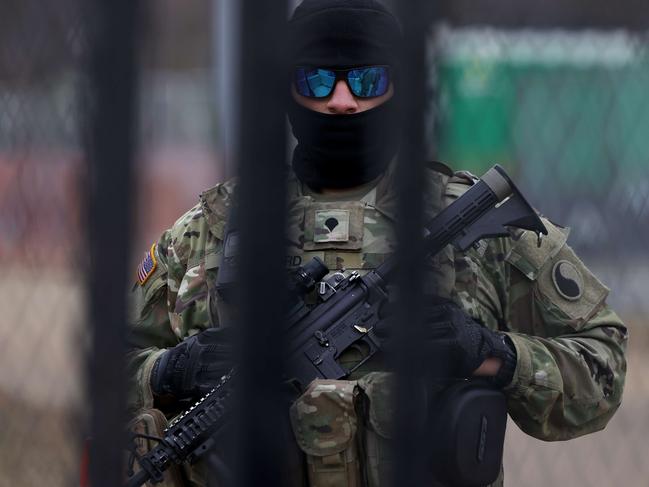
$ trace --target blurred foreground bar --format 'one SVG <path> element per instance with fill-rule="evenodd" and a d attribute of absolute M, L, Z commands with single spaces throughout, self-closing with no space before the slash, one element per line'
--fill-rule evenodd
<path fill-rule="evenodd" d="M 287 1 L 244 0 L 240 4 L 240 66 L 238 150 L 240 183 L 237 190 L 240 207 L 240 269 L 241 289 L 239 307 L 242 329 L 241 363 L 243 383 L 240 392 L 241 405 L 237 427 L 240 439 L 239 486 L 288 486 L 282 470 L 287 446 L 282 438 L 287 419 L 286 405 L 282 404 L 280 393 L 283 354 L 281 326 L 285 317 L 285 223 L 286 171 L 285 96 L 288 92 L 288 78 L 284 62 Z"/>
<path fill-rule="evenodd" d="M 132 189 L 133 185 L 132 170 L 136 123 L 136 66 L 139 2 L 130 0 L 92 1 L 86 4 L 85 31 L 89 40 L 88 93 L 85 102 L 87 127 L 86 154 L 88 163 L 87 198 L 87 220 L 90 267 L 88 277 L 89 316 L 92 326 L 92 348 L 89 359 L 90 435 L 92 439 L 90 457 L 90 482 L 93 487 L 114 487 L 122 484 L 126 416 L 125 411 L 126 386 L 124 366 L 127 282 L 133 208 Z"/>
<path fill-rule="evenodd" d="M 425 59 L 425 34 L 428 18 L 423 1 L 415 0 L 408 2 L 397 2 L 396 8 L 404 33 L 398 90 L 404 116 L 402 141 L 396 175 L 399 193 L 397 228 L 398 251 L 397 300 L 398 309 L 395 330 L 395 345 L 396 355 L 394 359 L 397 374 L 395 414 L 395 468 L 391 485 L 412 487 L 431 484 L 426 474 L 426 452 L 430 446 L 421 432 L 426 417 L 421 395 L 417 393 L 421 388 L 421 362 L 424 353 L 420 348 L 421 341 L 418 337 L 422 315 L 422 285 L 424 256 L 422 239 L 424 190 L 423 179 L 424 146 L 423 142 L 426 68 Z"/>

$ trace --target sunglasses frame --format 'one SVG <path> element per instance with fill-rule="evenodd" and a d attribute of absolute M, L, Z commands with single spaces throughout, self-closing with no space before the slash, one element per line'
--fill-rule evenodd
<path fill-rule="evenodd" d="M 363 99 L 369 99 L 381 96 L 388 92 L 392 79 L 392 74 L 390 65 L 376 65 L 356 66 L 348 68 L 335 69 L 319 66 L 298 65 L 293 68 L 293 81 L 295 85 L 296 92 L 301 96 L 313 99 L 324 99 L 330 96 L 333 92 L 338 81 L 340 80 L 344 80 L 353 96 Z M 349 72 L 356 70 L 366 69 L 369 68 L 385 68 L 387 73 L 388 81 L 386 91 L 380 95 L 366 96 L 356 95 L 353 90 L 349 78 Z M 297 72 L 299 69 L 308 70 L 324 70 L 332 72 L 335 74 L 334 82 L 330 92 L 324 96 L 303 95 L 297 88 L 298 82 L 298 77 Z M 309 87 L 310 91 L 313 91 L 310 86 Z"/>

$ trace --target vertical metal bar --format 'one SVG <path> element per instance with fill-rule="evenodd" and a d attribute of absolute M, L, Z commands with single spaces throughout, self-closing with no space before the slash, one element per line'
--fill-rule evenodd
<path fill-rule="evenodd" d="M 421 430 L 425 419 L 425 412 L 419 392 L 421 388 L 420 375 L 422 352 L 418 336 L 420 332 L 424 252 L 422 243 L 423 209 L 424 115 L 423 111 L 425 96 L 425 24 L 423 4 L 420 0 L 397 3 L 397 12 L 403 28 L 404 36 L 401 57 L 401 74 L 397 88 L 404 115 L 404 132 L 396 173 L 399 194 L 397 227 L 399 271 L 397 276 L 398 296 L 398 325 L 395 340 L 396 350 L 397 392 L 395 410 L 396 439 L 395 446 L 395 468 L 392 485 L 407 486 L 419 486 L 429 484 L 426 480 L 425 452 L 428 446 L 422 442 Z"/>
<path fill-rule="evenodd" d="M 285 456 L 285 447 L 281 442 L 287 410 L 280 397 L 283 352 L 281 327 L 285 314 L 285 233 L 286 163 L 285 96 L 288 92 L 288 77 L 284 59 L 287 5 L 285 0 L 245 0 L 240 3 L 240 89 L 239 166 L 240 182 L 238 193 L 240 208 L 241 256 L 241 299 L 240 305 L 243 332 L 242 363 L 243 388 L 240 395 L 242 406 L 237 428 L 242 442 L 239 465 L 240 484 L 248 486 L 273 486 L 288 485 L 282 467 Z"/>
<path fill-rule="evenodd" d="M 87 186 L 88 243 L 90 258 L 88 278 L 88 294 L 89 316 L 92 326 L 92 348 L 88 364 L 88 385 L 91 404 L 90 433 L 92 439 L 90 455 L 90 482 L 93 487 L 114 487 L 122 483 L 125 422 L 126 386 L 123 362 L 125 347 L 127 272 L 131 234 L 132 198 L 132 167 L 136 128 L 136 78 L 137 28 L 139 2 L 131 0 L 94 1 L 86 6 L 86 32 L 89 38 L 89 91 L 87 101 L 88 128 L 86 151 L 89 166 Z"/>
<path fill-rule="evenodd" d="M 228 179 L 235 175 L 236 168 L 237 150 L 239 115 L 236 105 L 238 99 L 239 75 L 238 65 L 239 51 L 239 9 L 237 0 L 214 0 L 213 29 L 212 37 L 215 57 L 215 76 L 218 89 L 218 96 L 219 122 L 221 164 L 225 166 L 225 177 Z"/>

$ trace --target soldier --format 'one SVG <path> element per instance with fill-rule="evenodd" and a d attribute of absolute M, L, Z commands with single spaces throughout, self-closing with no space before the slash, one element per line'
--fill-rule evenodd
<path fill-rule="evenodd" d="M 435 261 L 435 295 L 450 299 L 454 304 L 442 304 L 427 318 L 430 325 L 439 320 L 456 324 L 452 344 L 454 372 L 460 376 L 485 375 L 506 394 L 508 413 L 523 431 L 542 440 L 565 440 L 603 429 L 620 404 L 625 376 L 626 327 L 606 303 L 608 289 L 591 273 L 567 245 L 568 230 L 543 220 L 550 233 L 538 247 L 536 235 L 521 231 L 512 238 L 491 239 L 483 249 L 459 253 L 449 249 Z M 398 61 L 396 50 L 401 34 L 395 17 L 376 0 L 304 0 L 290 19 L 293 71 L 288 113 L 297 141 L 289 184 L 289 231 L 288 267 L 300 265 L 317 255 L 332 269 L 372 270 L 393 251 L 394 182 L 390 163 L 398 149 L 399 135 L 393 128 L 398 118 Z M 153 244 L 139 267 L 135 289 L 129 365 L 132 381 L 131 406 L 147 430 L 161 427 L 167 417 L 178 411 L 177 402 L 208 390 L 232 365 L 231 346 L 222 327 L 231 311 L 215 289 L 222 252 L 222 241 L 236 182 L 228 181 L 204 192 L 199 201 Z M 366 363 L 344 382 L 315 381 L 290 409 L 297 444 L 305 452 L 309 485 L 382 485 L 389 462 L 384 453 L 390 436 L 385 413 L 387 378 L 379 357 Z M 434 214 L 474 184 L 472 176 L 437 163 L 427 167 L 428 213 Z M 335 429 L 344 423 L 344 432 L 333 442 L 301 433 L 325 408 Z M 203 484 L 199 468 L 186 469 L 191 485 Z M 367 417 L 356 417 L 358 397 L 368 402 Z M 349 368 L 359 361 L 359 356 L 352 350 L 341 358 Z M 503 471 L 493 485 L 503 485 Z M 328 396 L 336 401 L 317 401 Z"/>

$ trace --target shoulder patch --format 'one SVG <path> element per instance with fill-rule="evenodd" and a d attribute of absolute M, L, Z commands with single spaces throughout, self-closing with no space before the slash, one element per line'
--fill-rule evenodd
<path fill-rule="evenodd" d="M 575 264 L 567 260 L 560 260 L 554 264 L 551 275 L 554 286 L 559 295 L 565 299 L 571 301 L 575 301 L 582 297 L 584 281 L 581 273 Z"/>
<path fill-rule="evenodd" d="M 553 305 L 564 313 L 572 320 L 573 326 L 578 327 L 589 319 L 602 307 L 608 294 L 608 288 L 598 280 L 596 276 L 590 271 L 568 246 L 564 245 L 557 254 L 540 273 L 537 283 L 540 294 Z"/>
<path fill-rule="evenodd" d="M 157 267 L 157 260 L 155 254 L 156 244 L 154 243 L 139 265 L 137 271 L 137 279 L 140 286 L 144 285 L 153 273 Z"/>
<path fill-rule="evenodd" d="M 540 247 L 535 233 L 527 231 L 521 233 L 512 238 L 512 248 L 505 260 L 520 271 L 529 281 L 535 281 L 534 285 L 543 304 L 544 312 L 551 313 L 553 309 L 558 309 L 569 318 L 571 326 L 578 327 L 584 323 L 600 309 L 608 294 L 608 289 L 592 273 L 575 254 L 567 244 L 569 229 L 558 227 L 542 217 L 542 221 L 548 230 L 548 235 L 542 238 Z"/>

